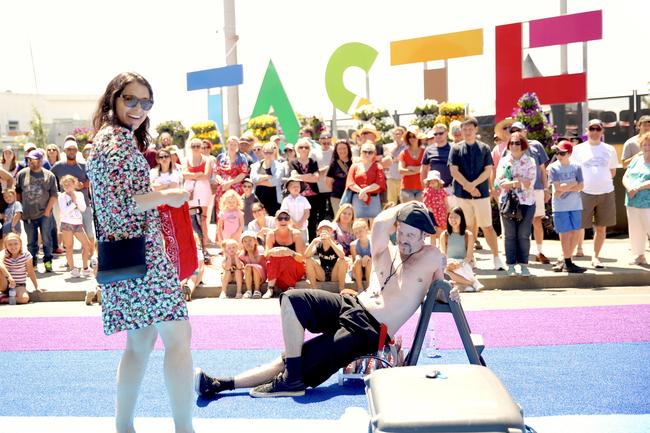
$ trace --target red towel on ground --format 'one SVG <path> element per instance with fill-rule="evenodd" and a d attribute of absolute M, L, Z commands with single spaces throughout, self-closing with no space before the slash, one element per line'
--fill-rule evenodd
<path fill-rule="evenodd" d="M 172 262 L 176 267 L 180 280 L 190 277 L 198 267 L 198 260 L 196 246 L 189 211 L 188 203 L 186 202 L 182 207 L 176 208 L 165 205 L 158 207 L 161 220 L 161 228 L 163 235 L 166 251 Z"/>

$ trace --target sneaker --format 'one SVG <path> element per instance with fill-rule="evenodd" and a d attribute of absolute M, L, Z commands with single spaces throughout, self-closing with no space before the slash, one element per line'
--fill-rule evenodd
<path fill-rule="evenodd" d="M 86 291 L 85 296 L 85 304 L 88 306 L 92 305 L 94 297 L 95 297 L 95 292 L 91 290 L 90 291 Z"/>
<path fill-rule="evenodd" d="M 537 262 L 539 262 L 543 264 L 550 264 L 550 260 L 542 253 L 538 253 L 535 258 Z"/>
<path fill-rule="evenodd" d="M 477 292 L 481 291 L 484 287 L 484 285 L 478 280 L 474 280 L 473 284 L 472 285 L 473 289 Z"/>
<path fill-rule="evenodd" d="M 555 272 L 562 272 L 564 269 L 565 265 L 564 261 L 559 261 L 559 260 L 553 265 L 552 270 Z"/>
<path fill-rule="evenodd" d="M 248 290 L 243 294 L 243 298 L 245 299 L 249 299 L 252 298 L 252 292 L 249 290 Z"/>
<path fill-rule="evenodd" d="M 252 298 L 254 299 L 258 299 L 262 298 L 262 294 L 259 290 L 255 290 L 253 293 Z"/>
<path fill-rule="evenodd" d="M 507 275 L 510 276 L 516 276 L 517 274 L 516 270 L 514 265 L 509 265 L 507 271 Z"/>
<path fill-rule="evenodd" d="M 81 274 L 80 271 L 80 269 L 76 267 L 74 267 L 70 272 L 70 277 L 73 278 L 79 278 Z"/>
<path fill-rule="evenodd" d="M 592 259 L 592 266 L 597 269 L 604 269 L 605 267 L 603 263 L 601 262 L 599 258 L 594 256 Z"/>
<path fill-rule="evenodd" d="M 81 271 L 81 275 L 84 277 L 92 277 L 94 274 L 93 269 L 89 267 L 89 268 L 84 269 Z"/>
<path fill-rule="evenodd" d="M 269 287 L 262 297 L 262 299 L 269 299 L 273 297 L 274 292 L 272 288 L 270 288 Z"/>
<path fill-rule="evenodd" d="M 59 247 L 60 248 L 56 248 L 53 252 L 53 254 L 62 255 L 60 254 L 65 254 L 65 250 Z"/>
<path fill-rule="evenodd" d="M 53 272 L 52 266 L 52 262 L 51 261 L 48 261 L 44 262 L 45 271 L 48 273 Z"/>
<path fill-rule="evenodd" d="M 194 389 L 197 395 L 207 397 L 212 397 L 219 391 L 214 389 L 219 387 L 219 380 L 212 378 L 202 371 L 202 369 L 198 367 L 194 369 L 193 378 L 193 383 Z"/>
<path fill-rule="evenodd" d="M 527 265 L 520 265 L 521 271 L 520 275 L 526 277 L 530 277 L 531 275 L 530 271 Z"/>
<path fill-rule="evenodd" d="M 97 268 L 98 264 L 97 258 L 94 255 L 90 260 L 90 268 L 95 269 Z"/>
<path fill-rule="evenodd" d="M 301 382 L 294 384 L 289 384 L 285 382 L 283 372 L 280 372 L 273 380 L 265 384 L 257 386 L 250 391 L 250 396 L 260 398 L 285 397 L 294 397 L 303 396 L 305 393 L 305 385 Z"/>
<path fill-rule="evenodd" d="M 475 239 L 475 243 L 474 246 L 475 250 L 482 250 L 483 248 L 481 242 L 477 239 Z"/>
<path fill-rule="evenodd" d="M 582 273 L 586 272 L 587 269 L 583 267 L 581 267 L 572 263 L 570 265 L 566 266 L 565 265 L 565 270 L 569 273 Z"/>
<path fill-rule="evenodd" d="M 632 264 L 637 265 L 647 265 L 647 263 L 646 259 L 644 255 L 639 255 L 641 256 L 636 257 L 632 263 Z"/>
<path fill-rule="evenodd" d="M 505 270 L 506 268 L 499 256 L 494 256 L 493 258 L 493 262 L 494 270 L 499 271 Z"/>
<path fill-rule="evenodd" d="M 227 296 L 225 288 L 224 290 L 223 288 L 219 296 L 219 299 L 227 299 Z"/>

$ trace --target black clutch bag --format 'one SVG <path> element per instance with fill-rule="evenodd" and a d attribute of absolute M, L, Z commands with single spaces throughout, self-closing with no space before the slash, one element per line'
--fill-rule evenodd
<path fill-rule="evenodd" d="M 143 278 L 147 272 L 145 252 L 145 236 L 115 241 L 98 241 L 98 269 L 96 277 L 97 282 L 102 285 L 130 279 Z"/>

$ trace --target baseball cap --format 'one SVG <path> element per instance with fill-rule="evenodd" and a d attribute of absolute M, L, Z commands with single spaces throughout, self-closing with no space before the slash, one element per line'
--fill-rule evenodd
<path fill-rule="evenodd" d="M 527 129 L 523 123 L 518 121 L 517 121 L 513 123 L 512 124 L 510 127 L 510 132 L 513 132 L 513 129 L 523 130 L 527 130 Z"/>
<path fill-rule="evenodd" d="M 250 230 L 246 230 L 241 234 L 240 239 L 242 242 L 246 237 L 250 237 L 256 239 L 257 239 L 257 233 L 254 231 Z"/>
<path fill-rule="evenodd" d="M 326 227 L 328 227 L 334 231 L 336 229 L 335 224 L 328 220 L 323 220 L 318 224 L 317 229 L 317 233 L 321 228 Z"/>
<path fill-rule="evenodd" d="M 321 133 L 319 137 L 319 138 L 326 139 L 331 139 L 332 137 L 332 136 L 331 132 L 327 131 Z"/>
<path fill-rule="evenodd" d="M 42 160 L 43 159 L 45 155 L 42 149 L 36 149 L 29 153 L 29 154 L 27 157 L 30 159 L 38 160 Z"/>
<path fill-rule="evenodd" d="M 32 150 L 36 149 L 37 147 L 34 143 L 30 142 L 29 142 L 25 144 L 23 148 L 25 153 L 27 153 L 31 151 Z"/>
<path fill-rule="evenodd" d="M 275 214 L 275 218 L 276 218 L 282 214 L 287 214 L 285 215 L 290 216 L 288 210 L 284 209 L 278 209 Z"/>
<path fill-rule="evenodd" d="M 253 181 L 249 178 L 244 178 L 246 179 L 243 179 L 241 183 L 244 184 L 244 183 L 248 183 L 252 185 L 253 185 Z"/>
<path fill-rule="evenodd" d="M 637 123 L 640 124 L 646 122 L 650 122 L 650 115 L 643 115 L 638 119 Z"/>
<path fill-rule="evenodd" d="M 69 148 L 77 148 L 78 150 L 78 147 L 76 139 L 72 136 L 71 137 L 70 135 L 65 138 L 64 143 L 63 149 L 66 150 Z"/>
<path fill-rule="evenodd" d="M 430 234 L 436 234 L 434 218 L 422 203 L 416 202 L 408 202 L 398 213 L 397 220 L 411 226 Z"/>
<path fill-rule="evenodd" d="M 567 152 L 571 153 L 573 145 L 570 141 L 566 140 L 563 140 L 556 144 L 556 145 L 552 146 L 552 149 L 562 152 Z"/>
<path fill-rule="evenodd" d="M 601 120 L 599 119 L 591 119 L 588 123 L 588 127 L 594 126 L 598 126 L 602 128 L 603 126 L 603 124 Z"/>

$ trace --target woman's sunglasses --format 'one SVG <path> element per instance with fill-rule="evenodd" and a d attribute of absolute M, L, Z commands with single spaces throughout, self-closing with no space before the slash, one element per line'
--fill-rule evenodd
<path fill-rule="evenodd" d="M 148 111 L 152 108 L 154 101 L 148 98 L 144 98 L 140 99 L 132 95 L 123 95 L 119 96 L 123 99 L 125 105 L 129 108 L 135 108 L 139 104 L 143 110 Z"/>
<path fill-rule="evenodd" d="M 282 216 L 278 216 L 277 219 L 279 221 L 289 221 L 290 219 L 290 217 L 285 215 L 280 215 Z"/>

